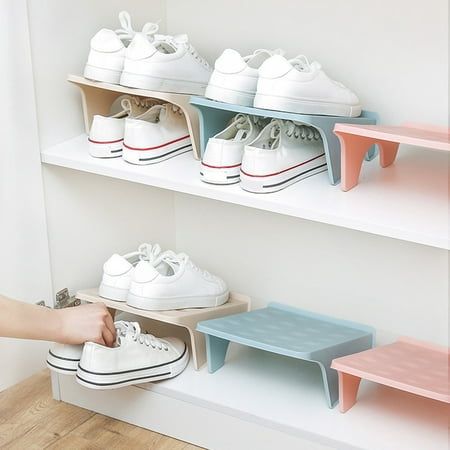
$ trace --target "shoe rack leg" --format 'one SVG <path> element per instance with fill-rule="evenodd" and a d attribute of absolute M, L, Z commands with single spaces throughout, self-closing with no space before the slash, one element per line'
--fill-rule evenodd
<path fill-rule="evenodd" d="M 395 160 L 398 150 L 399 144 L 394 142 L 385 141 L 377 142 L 380 150 L 380 163 L 381 167 L 385 168 L 392 164 Z"/>
<path fill-rule="evenodd" d="M 341 178 L 341 155 L 340 151 L 339 140 L 333 132 L 331 126 L 323 124 L 325 125 L 317 128 L 320 133 L 323 141 L 330 182 L 332 185 L 336 185 Z"/>
<path fill-rule="evenodd" d="M 339 400 L 338 379 L 338 375 L 336 371 L 330 367 L 331 365 L 331 360 L 327 361 L 317 361 L 321 369 L 324 387 L 327 401 L 329 408 L 333 408 L 337 404 Z"/>
<path fill-rule="evenodd" d="M 192 356 L 195 369 L 198 370 L 205 364 L 207 360 L 206 355 L 206 347 L 205 336 L 203 333 L 193 330 L 188 329 L 190 336 L 191 340 L 191 344 Z"/>
<path fill-rule="evenodd" d="M 210 373 L 213 373 L 223 366 L 225 361 L 226 353 L 229 345 L 229 341 L 224 339 L 209 335 L 206 335 L 206 347 L 207 353 L 208 369 Z"/>
<path fill-rule="evenodd" d="M 374 143 L 372 139 L 341 133 L 336 133 L 339 139 L 341 146 L 341 188 L 344 192 L 350 190 L 358 184 L 362 163 L 369 147 Z"/>
<path fill-rule="evenodd" d="M 353 406 L 356 402 L 357 395 L 361 379 L 361 378 L 342 372 L 338 372 L 339 384 L 339 395 L 340 401 L 339 408 L 342 413 L 344 413 Z"/>

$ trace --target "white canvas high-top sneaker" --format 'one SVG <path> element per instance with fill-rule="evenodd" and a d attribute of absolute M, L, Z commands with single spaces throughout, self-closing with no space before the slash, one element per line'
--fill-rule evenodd
<path fill-rule="evenodd" d="M 75 375 L 76 373 L 83 349 L 83 345 L 73 345 L 56 343 L 50 348 L 47 357 L 47 365 L 49 369 L 58 373 L 69 375 Z"/>

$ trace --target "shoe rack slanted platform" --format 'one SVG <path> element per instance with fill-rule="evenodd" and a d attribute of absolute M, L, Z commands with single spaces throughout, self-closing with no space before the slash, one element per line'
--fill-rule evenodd
<path fill-rule="evenodd" d="M 76 292 L 76 298 L 91 303 L 95 303 L 100 302 L 105 304 L 108 308 L 129 313 L 163 323 L 178 326 L 187 329 L 191 342 L 191 350 L 195 369 L 199 370 L 206 361 L 205 337 L 202 333 L 196 330 L 197 325 L 199 321 L 206 320 L 249 311 L 251 301 L 249 297 L 241 294 L 231 293 L 229 301 L 221 306 L 210 308 L 187 309 L 179 310 L 157 311 L 150 311 L 137 309 L 129 306 L 124 302 L 119 302 L 103 298 L 98 295 L 98 289 L 89 289 Z"/>
<path fill-rule="evenodd" d="M 201 155 L 204 152 L 208 139 L 224 129 L 226 124 L 235 114 L 240 113 L 267 118 L 273 118 L 289 120 L 299 124 L 309 125 L 317 129 L 322 137 L 326 158 L 330 183 L 335 185 L 340 181 L 341 175 L 341 152 L 339 140 L 333 132 L 336 123 L 354 124 L 363 125 L 376 124 L 378 120 L 378 114 L 373 112 L 363 111 L 361 116 L 356 118 L 318 115 L 309 115 L 269 110 L 258 108 L 229 104 L 204 98 L 203 97 L 193 96 L 190 101 L 198 109 L 200 116 L 200 143 Z M 377 150 L 373 147 L 366 150 L 366 159 L 370 160 L 374 158 Z"/>
<path fill-rule="evenodd" d="M 109 115 L 112 103 L 120 96 L 126 94 L 146 98 L 151 98 L 161 100 L 178 106 L 183 112 L 186 118 L 188 129 L 191 139 L 194 157 L 200 160 L 199 133 L 199 122 L 197 110 L 189 103 L 190 95 L 146 90 L 134 88 L 130 88 L 119 85 L 89 80 L 81 76 L 73 75 L 68 75 L 68 81 L 78 86 L 81 92 L 86 134 L 88 135 L 94 114 Z"/>
<path fill-rule="evenodd" d="M 404 144 L 423 147 L 430 149 L 450 152 L 450 128 L 426 125 L 408 124 L 401 126 L 374 126 L 347 124 L 336 124 L 334 130 L 341 143 L 342 155 L 341 165 L 342 177 L 341 189 L 346 192 L 358 184 L 363 158 L 369 147 L 375 144 L 378 146 L 380 154 L 380 165 L 384 168 L 393 164 L 396 158 L 400 144 Z"/>
<path fill-rule="evenodd" d="M 327 403 L 330 408 L 334 407 L 338 401 L 338 376 L 336 371 L 331 368 L 331 363 L 334 358 L 363 351 L 373 347 L 374 343 L 374 329 L 367 326 L 322 315 L 277 303 L 270 303 L 268 307 L 227 317 L 200 322 L 196 329 L 206 334 L 206 344 L 209 373 L 213 373 L 224 365 L 227 350 L 231 341 L 247 346 L 298 359 L 316 363 L 320 366 Z"/>
<path fill-rule="evenodd" d="M 339 376 L 340 408 L 341 412 L 345 412 L 355 404 L 361 379 L 369 380 L 381 384 L 418 395 L 450 404 L 449 370 L 450 366 L 449 349 L 434 345 L 414 340 L 410 338 L 402 337 L 395 343 L 379 347 L 356 354 L 335 359 L 332 363 L 332 367 L 338 371 Z"/>

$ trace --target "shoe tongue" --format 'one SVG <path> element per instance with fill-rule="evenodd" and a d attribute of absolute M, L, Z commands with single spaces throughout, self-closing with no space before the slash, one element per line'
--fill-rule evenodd
<path fill-rule="evenodd" d="M 129 117 L 136 117 L 140 115 L 146 111 L 148 109 L 144 106 L 140 105 L 136 99 L 130 98 L 125 98 L 121 100 L 121 105 L 123 109 Z"/>

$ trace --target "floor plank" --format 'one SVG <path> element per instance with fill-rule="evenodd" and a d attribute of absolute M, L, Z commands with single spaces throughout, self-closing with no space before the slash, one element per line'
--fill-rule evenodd
<path fill-rule="evenodd" d="M 44 370 L 19 384 L 0 393 L 0 448 L 9 450 L 74 449 L 107 450 L 122 449 L 176 450 L 194 450 L 199 448 L 184 442 L 141 428 L 71 405 L 53 400 L 51 396 L 50 378 L 48 370 Z"/>

